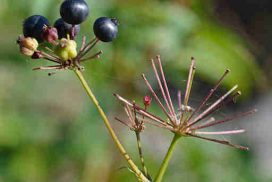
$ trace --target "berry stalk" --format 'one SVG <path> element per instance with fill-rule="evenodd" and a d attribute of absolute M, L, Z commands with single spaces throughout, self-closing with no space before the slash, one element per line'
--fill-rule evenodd
<path fill-rule="evenodd" d="M 150 182 L 147 178 L 139 169 L 132 160 L 120 142 L 117 136 L 111 126 L 108 119 L 100 105 L 96 98 L 85 79 L 80 70 L 76 69 L 74 71 L 80 81 L 86 92 L 89 97 L 94 104 L 98 111 L 98 112 L 101 117 L 113 140 L 115 144 L 119 150 L 121 154 L 126 160 L 133 171 L 139 180 L 143 182 Z"/>

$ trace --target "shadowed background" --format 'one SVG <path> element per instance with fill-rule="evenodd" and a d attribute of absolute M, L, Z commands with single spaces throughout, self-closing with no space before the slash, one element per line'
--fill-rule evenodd
<path fill-rule="evenodd" d="M 100 60 L 84 63 L 86 70 L 84 74 L 102 105 L 121 140 L 134 160 L 139 164 L 134 134 L 112 119 L 116 116 L 123 117 L 122 106 L 113 98 L 112 93 L 118 93 L 128 98 L 141 102 L 142 98 L 148 92 L 140 76 L 144 72 L 155 87 L 155 83 L 149 59 L 160 53 L 173 99 L 180 88 L 184 93 L 191 55 L 195 57 L 197 67 L 192 96 L 189 102 L 194 106 L 198 104 L 227 67 L 231 69 L 231 73 L 222 84 L 221 90 L 217 90 L 214 100 L 234 84 L 238 84 L 242 94 L 235 105 L 231 104 L 226 108 L 216 113 L 218 117 L 257 107 L 260 111 L 254 116 L 213 129 L 228 129 L 245 128 L 248 132 L 242 135 L 229 137 L 233 142 L 249 146 L 251 150 L 247 152 L 195 139 L 187 138 L 180 141 L 165 177 L 165 181 L 196 181 L 222 181 L 226 182 L 233 181 L 270 181 L 272 177 L 271 145 L 270 118 L 272 101 L 271 94 L 271 41 L 272 37 L 271 16 L 272 3 L 268 0 L 253 1 L 222 0 L 218 1 L 178 0 L 145 1 L 141 0 L 105 0 L 95 1 L 87 0 L 91 10 L 87 21 L 82 24 L 78 42 L 85 34 L 89 39 L 93 37 L 92 24 L 97 17 L 104 16 L 117 17 L 120 22 L 118 38 L 112 43 L 100 43 L 95 49 L 104 51 Z M 15 42 L 17 38 L 22 32 L 22 23 L 25 18 L 34 14 L 40 14 L 46 16 L 52 24 L 59 18 L 59 7 L 62 1 L 44 0 L 35 1 L 11 0 L 0 0 L 0 19 L 1 23 L 0 48 L 0 181 L 15 182 L 53 181 L 57 182 L 118 181 L 137 181 L 127 167 L 126 163 L 120 156 L 95 109 L 88 99 L 79 82 L 71 71 L 58 72 L 54 76 L 48 77 L 46 72 L 32 71 L 32 67 L 49 64 L 42 60 L 32 60 L 21 55 Z M 147 127 L 142 138 L 145 160 L 153 178 L 157 171 L 169 144 L 172 134 L 160 128 Z M 159 113 L 158 107 L 154 104 L 152 110 Z"/>

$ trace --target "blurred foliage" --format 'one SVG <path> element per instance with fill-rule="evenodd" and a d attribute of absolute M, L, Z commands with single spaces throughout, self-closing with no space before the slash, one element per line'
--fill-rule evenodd
<path fill-rule="evenodd" d="M 107 135 L 98 115 L 90 103 L 76 78 L 69 72 L 60 72 L 49 78 L 44 72 L 31 72 L 32 67 L 44 64 L 39 61 L 32 61 L 20 55 L 15 41 L 20 32 L 23 19 L 33 14 L 42 14 L 48 17 L 52 24 L 59 16 L 58 9 L 62 0 L 27 0 L 1 0 L 0 13 L 1 28 L 0 49 L 0 162 L 0 181 L 16 182 L 53 181 L 59 182 L 116 181 L 134 181 L 133 175 L 125 168 L 126 164 L 121 158 L 118 152 Z M 197 76 L 208 85 L 214 83 L 227 67 L 232 71 L 223 84 L 226 89 L 238 82 L 245 99 L 264 88 L 266 84 L 264 75 L 248 48 L 247 42 L 236 33 L 217 23 L 213 17 L 209 15 L 213 5 L 213 1 L 182 1 L 106 0 L 94 1 L 88 0 L 91 10 L 89 19 L 82 25 L 81 36 L 86 33 L 89 39 L 92 35 L 92 23 L 98 16 L 111 16 L 118 17 L 120 24 L 119 35 L 117 40 L 111 44 L 101 44 L 95 49 L 102 49 L 105 53 L 100 61 L 86 63 L 86 75 L 98 97 L 111 119 L 120 112 L 111 93 L 117 92 L 129 97 L 134 96 L 140 101 L 140 94 L 147 93 L 146 88 L 141 84 L 140 75 L 144 71 L 149 77 L 151 74 L 150 63 L 144 60 L 152 58 L 157 54 L 161 54 L 170 83 L 174 88 L 184 86 L 191 55 L 197 59 Z M 181 142 L 167 173 L 165 181 L 195 181 L 264 181 L 255 168 L 251 153 L 246 153 L 212 144 L 200 142 L 189 139 Z M 162 131 L 152 128 L 143 135 L 143 143 L 147 164 L 153 177 L 168 146 L 170 136 Z M 114 124 L 115 129 L 119 134 L 134 159 L 137 159 L 137 155 L 133 135 Z"/>

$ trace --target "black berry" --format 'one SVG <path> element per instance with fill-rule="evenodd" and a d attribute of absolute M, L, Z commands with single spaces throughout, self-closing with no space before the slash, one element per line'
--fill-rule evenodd
<path fill-rule="evenodd" d="M 98 39 L 104 42 L 109 42 L 114 41 L 112 40 L 116 38 L 118 31 L 118 23 L 117 19 L 113 18 L 104 17 L 100 17 L 94 22 L 93 29 L 94 33 Z"/>
<path fill-rule="evenodd" d="M 24 20 L 23 27 L 23 33 L 25 37 L 32 37 L 36 39 L 37 39 L 37 41 L 41 42 L 43 41 L 42 37 L 43 29 L 44 26 L 49 26 L 49 22 L 44 16 L 38 15 L 33 15 Z"/>
<path fill-rule="evenodd" d="M 67 23 L 61 18 L 59 18 L 54 24 L 54 26 L 57 30 L 58 31 L 58 35 L 59 39 L 63 38 L 67 38 L 67 34 L 71 35 L 72 27 L 72 25 Z M 74 30 L 75 30 L 74 32 L 74 36 L 75 36 L 79 33 L 80 29 L 80 25 L 75 25 Z"/>
<path fill-rule="evenodd" d="M 60 14 L 63 20 L 68 23 L 74 25 L 76 25 L 82 23 L 87 17 L 89 13 L 89 9 L 87 3 L 83 0 L 65 0 L 61 5 L 60 10 Z"/>

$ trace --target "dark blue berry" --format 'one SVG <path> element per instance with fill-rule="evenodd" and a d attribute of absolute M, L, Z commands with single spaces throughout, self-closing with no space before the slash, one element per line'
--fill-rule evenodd
<path fill-rule="evenodd" d="M 65 20 L 64 22 L 62 18 L 59 18 L 54 24 L 54 26 L 57 30 L 58 31 L 58 35 L 59 39 L 63 38 L 67 38 L 67 34 L 69 34 L 71 37 L 72 25 L 65 22 Z M 79 33 L 80 29 L 80 25 L 75 25 L 74 29 L 75 27 L 74 36 L 75 36 Z"/>
<path fill-rule="evenodd" d="M 38 15 L 33 15 L 24 20 L 23 27 L 23 33 L 25 37 L 32 37 L 36 39 L 37 39 L 37 41 L 41 42 L 43 41 L 42 37 L 43 29 L 44 26 L 49 26 L 49 22 L 44 16 Z"/>
<path fill-rule="evenodd" d="M 94 22 L 93 29 L 94 33 L 98 39 L 104 42 L 109 42 L 114 41 L 112 40 L 116 38 L 118 31 L 118 23 L 117 19 L 113 18 L 104 17 L 100 17 Z"/>
<path fill-rule="evenodd" d="M 74 25 L 76 25 L 82 23 L 87 17 L 89 13 L 89 9 L 87 3 L 83 0 L 65 0 L 61 5 L 60 10 L 60 14 L 63 20 L 68 23 Z"/>

